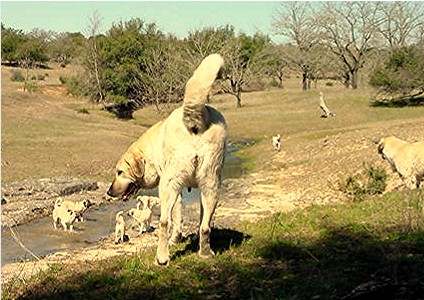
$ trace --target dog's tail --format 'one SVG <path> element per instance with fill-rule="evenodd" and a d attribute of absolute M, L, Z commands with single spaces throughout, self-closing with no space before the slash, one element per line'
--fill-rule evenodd
<path fill-rule="evenodd" d="M 223 58 L 218 54 L 212 54 L 203 59 L 201 63 L 187 83 L 185 90 L 183 110 L 183 122 L 190 132 L 196 134 L 206 130 L 208 122 L 205 107 L 208 95 L 215 80 L 224 63 Z"/>

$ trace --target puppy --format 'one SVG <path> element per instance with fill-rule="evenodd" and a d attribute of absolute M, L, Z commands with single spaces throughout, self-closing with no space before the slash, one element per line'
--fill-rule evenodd
<path fill-rule="evenodd" d="M 272 144 L 274 148 L 276 151 L 280 151 L 281 143 L 281 139 L 280 134 L 276 134 L 278 135 L 272 137 Z"/>
<path fill-rule="evenodd" d="M 75 212 L 76 215 L 78 220 L 79 221 L 83 222 L 83 213 L 93 204 L 88 200 L 76 201 L 66 200 L 62 200 L 61 202 L 61 206 L 62 206 L 74 212 Z"/>
<path fill-rule="evenodd" d="M 139 196 L 136 198 L 137 202 L 137 209 L 141 210 L 147 208 L 153 209 L 153 206 L 160 204 L 160 198 L 151 196 Z"/>
<path fill-rule="evenodd" d="M 167 265 L 170 259 L 169 242 L 181 234 L 181 193 L 183 188 L 199 188 L 201 192 L 201 222 L 199 228 L 199 256 L 206 258 L 211 257 L 215 254 L 210 247 L 211 224 L 218 199 L 218 191 L 225 154 L 227 131 L 225 119 L 219 111 L 206 104 L 208 95 L 224 64 L 223 58 L 218 54 L 213 54 L 205 57 L 186 84 L 183 105 L 175 110 L 164 120 L 155 124 L 140 136 L 119 159 L 116 165 L 114 178 L 107 193 L 110 197 L 119 197 L 126 202 L 139 188 L 149 189 L 159 187 L 159 191 L 161 212 L 158 233 L 159 238 L 155 262 L 159 265 Z M 171 239 L 169 236 L 172 227 Z"/>
<path fill-rule="evenodd" d="M 398 173 L 401 178 L 404 182 L 407 188 L 412 189 L 421 187 L 419 186 L 424 177 L 424 142 L 409 143 L 393 136 L 389 136 L 387 137 L 383 137 L 378 144 L 378 152 L 382 157 L 384 159 L 388 161 L 394 171 Z"/>
<path fill-rule="evenodd" d="M 65 232 L 69 229 L 70 232 L 73 232 L 73 225 L 76 219 L 76 213 L 71 210 L 70 210 L 63 206 L 61 204 L 57 199 L 53 210 L 53 223 L 54 229 L 58 229 L 57 226 L 60 222 Z"/>
<path fill-rule="evenodd" d="M 122 243 L 125 241 L 125 221 L 123 215 L 123 211 L 119 211 L 116 215 L 115 221 L 116 219 L 115 232 L 115 244 Z"/>
<path fill-rule="evenodd" d="M 134 218 L 137 222 L 139 226 L 139 234 L 141 234 L 148 231 L 150 227 L 150 224 L 152 216 L 152 211 L 149 207 L 145 207 L 147 208 L 140 210 L 136 208 L 133 208 L 128 211 L 128 215 Z"/>

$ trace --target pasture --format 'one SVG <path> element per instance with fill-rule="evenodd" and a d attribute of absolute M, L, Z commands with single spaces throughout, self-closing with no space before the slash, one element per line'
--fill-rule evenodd
<path fill-rule="evenodd" d="M 388 168 L 377 154 L 373 141 L 384 135 L 395 134 L 409 140 L 424 139 L 424 106 L 399 108 L 374 107 L 370 105 L 374 91 L 370 89 L 348 90 L 337 83 L 330 87 L 323 81 L 306 93 L 301 91 L 299 77 L 286 80 L 285 88 L 242 94 L 242 108 L 236 108 L 235 98 L 228 95 L 213 95 L 211 104 L 222 112 L 227 121 L 230 139 L 247 138 L 256 140 L 255 145 L 240 150 L 238 154 L 246 159 L 251 174 L 260 182 L 253 186 L 250 200 L 260 199 L 274 204 L 286 194 L 294 194 L 294 210 L 278 212 L 259 221 L 235 224 L 230 228 L 217 228 L 212 233 L 212 246 L 218 254 L 215 259 L 204 261 L 198 258 L 190 238 L 172 250 L 173 258 L 170 267 L 160 268 L 153 265 L 154 249 L 141 252 L 137 255 L 75 266 L 56 264 L 27 281 L 19 281 L 2 288 L 2 299 L 101 299 L 132 299 L 136 297 L 174 299 L 243 298 L 262 299 L 366 299 L 361 297 L 379 297 L 390 299 L 422 299 L 424 271 L 422 252 L 424 245 L 423 192 L 392 189 L 383 195 L 371 196 L 360 202 L 349 201 L 328 185 L 360 171 L 369 162 Z M 58 79 L 61 73 L 56 70 L 38 70 L 33 72 L 49 73 L 48 79 L 37 83 L 33 92 L 20 92 L 22 83 L 10 82 L 11 68 L 2 68 L 2 184 L 27 179 L 61 176 L 86 177 L 105 182 L 110 182 L 116 161 L 127 148 L 145 129 L 164 117 L 151 106 L 137 111 L 132 121 L 120 121 L 87 100 L 64 95 Z M 326 104 L 337 114 L 335 118 L 323 119 L 318 106 L 319 91 L 324 93 Z M 271 147 L 271 136 L 277 133 L 282 136 L 282 151 L 277 153 Z M 395 186 L 398 180 L 395 174 L 388 173 Z M 262 191 L 265 186 L 273 190 Z"/>

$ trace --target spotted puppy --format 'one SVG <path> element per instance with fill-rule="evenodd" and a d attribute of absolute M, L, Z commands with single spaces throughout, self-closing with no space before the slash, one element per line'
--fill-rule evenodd
<path fill-rule="evenodd" d="M 62 206 L 74 212 L 75 212 L 76 216 L 77 216 L 77 220 L 83 222 L 83 213 L 93 204 L 88 200 L 77 201 L 67 200 L 62 200 L 61 198 L 61 206 Z"/>
<path fill-rule="evenodd" d="M 281 138 L 280 134 L 276 134 L 278 135 L 272 137 L 272 144 L 274 148 L 276 151 L 280 151 L 281 143 Z"/>
<path fill-rule="evenodd" d="M 66 231 L 69 229 L 70 232 L 73 232 L 73 225 L 77 217 L 76 213 L 73 211 L 61 205 L 60 200 L 56 200 L 55 205 L 53 211 L 53 225 L 55 229 L 58 229 L 57 225 L 60 223 L 62 226 L 64 231 Z"/>

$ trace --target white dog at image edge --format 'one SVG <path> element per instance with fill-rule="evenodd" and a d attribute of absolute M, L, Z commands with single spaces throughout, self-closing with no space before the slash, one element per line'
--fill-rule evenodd
<path fill-rule="evenodd" d="M 420 183 L 424 180 L 424 142 L 409 143 L 393 136 L 386 137 L 383 137 L 378 144 L 378 151 L 382 158 L 388 161 L 394 171 L 398 173 L 401 178 L 404 182 L 407 188 L 412 189 L 420 187 Z"/>

